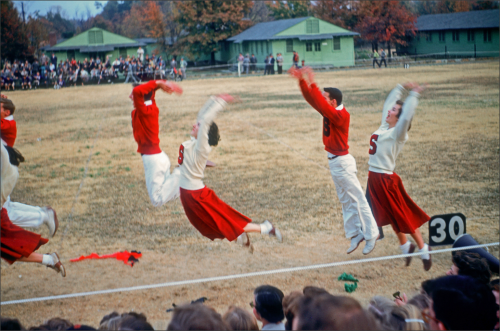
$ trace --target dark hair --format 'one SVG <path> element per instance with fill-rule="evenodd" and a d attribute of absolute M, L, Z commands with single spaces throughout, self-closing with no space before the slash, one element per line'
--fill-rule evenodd
<path fill-rule="evenodd" d="M 9 99 L 4 98 L 0 98 L 0 103 L 4 105 L 3 106 L 5 109 L 10 111 L 10 115 L 13 115 L 15 111 L 15 106 L 11 100 Z"/>
<path fill-rule="evenodd" d="M 303 296 L 301 299 L 298 317 L 299 317 L 298 330 L 377 330 L 377 325 L 373 316 L 367 313 L 355 299 L 341 296 L 335 296 L 328 294 L 322 294 L 312 297 Z"/>
<path fill-rule="evenodd" d="M 154 328 L 147 322 L 146 317 L 142 314 L 138 314 L 131 312 L 122 317 L 119 323 L 118 324 L 118 330 L 154 330 Z"/>
<path fill-rule="evenodd" d="M 232 330 L 222 319 L 221 315 L 216 312 L 212 307 L 208 307 L 201 303 L 197 303 L 195 304 L 189 304 L 176 307 L 173 313 L 173 317 L 168 326 L 167 330 Z"/>
<path fill-rule="evenodd" d="M 73 323 L 65 319 L 59 318 L 53 318 L 49 320 L 44 324 L 48 327 L 49 330 L 65 330 L 74 325 L 73 324 Z"/>
<path fill-rule="evenodd" d="M 317 295 L 326 294 L 331 294 L 323 288 L 312 286 L 306 286 L 305 288 L 304 286 L 303 293 L 304 295 L 309 297 L 313 297 Z"/>
<path fill-rule="evenodd" d="M 210 146 L 217 146 L 220 139 L 221 141 L 218 127 L 215 122 L 213 122 L 210 127 L 208 134 L 208 141 Z"/>
<path fill-rule="evenodd" d="M 227 323 L 233 330 L 259 330 L 257 322 L 254 316 L 247 311 L 241 308 L 234 306 L 230 306 L 227 312 L 222 317 L 223 321 Z"/>
<path fill-rule="evenodd" d="M 404 102 L 400 100 L 398 100 L 397 99 L 396 104 L 401 106 L 401 107 L 398 114 L 396 116 L 399 120 L 399 116 L 400 117 L 402 113 L 402 109 L 404 104 Z"/>
<path fill-rule="evenodd" d="M 342 104 L 343 97 L 342 93 L 339 89 L 331 87 L 323 88 L 325 89 L 323 90 L 329 94 L 330 101 L 331 100 L 335 99 L 337 103 L 337 107 L 338 106 Z"/>
<path fill-rule="evenodd" d="M 260 314 L 262 318 L 272 323 L 280 322 L 284 319 L 284 315 L 282 303 L 284 296 L 283 292 L 279 289 L 273 286 L 269 285 L 263 285 L 258 287 L 254 290 L 255 306 L 256 311 Z"/>
<path fill-rule="evenodd" d="M 293 291 L 288 295 L 283 298 L 282 302 L 284 314 L 286 318 L 285 327 L 286 330 L 292 330 L 292 326 L 294 317 L 298 314 L 298 310 L 301 297 L 304 297 L 302 293 L 298 291 Z"/>
<path fill-rule="evenodd" d="M 498 321 L 496 314 L 498 307 L 495 302 L 495 298 L 489 286 L 474 278 L 458 275 L 460 276 L 446 276 L 423 282 L 421 287 L 431 296 L 433 303 L 433 308 L 436 318 L 449 330 L 491 330 Z"/>
<path fill-rule="evenodd" d="M 0 329 L 3 330 L 24 330 L 24 329 L 18 319 L 14 319 L 1 317 L 1 325 Z"/>
<path fill-rule="evenodd" d="M 398 115 L 397 113 L 396 118 L 398 118 L 399 119 L 402 113 L 403 109 L 404 102 L 400 100 L 397 100 L 396 103 L 398 105 L 400 105 L 400 109 Z M 411 127 L 411 120 L 410 123 L 407 131 L 410 131 Z"/>
<path fill-rule="evenodd" d="M 469 276 L 478 280 L 487 285 L 490 282 L 491 274 L 489 267 L 487 263 L 486 259 L 482 258 L 479 254 L 470 252 L 462 251 L 452 252 L 452 259 L 453 263 L 457 266 L 458 270 L 458 274 L 464 276 Z"/>
<path fill-rule="evenodd" d="M 104 316 L 99 323 L 99 325 L 103 325 L 101 324 L 106 323 L 110 320 L 116 317 L 118 317 L 120 316 L 118 312 L 114 311 L 113 312 Z"/>

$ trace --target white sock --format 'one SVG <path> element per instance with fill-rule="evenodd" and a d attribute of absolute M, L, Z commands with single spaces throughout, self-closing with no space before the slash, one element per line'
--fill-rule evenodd
<path fill-rule="evenodd" d="M 48 222 L 49 219 L 48 210 L 42 210 L 41 213 L 42 223 Z"/>
<path fill-rule="evenodd" d="M 47 254 L 43 254 L 42 263 L 44 265 L 48 265 L 53 266 L 55 263 L 51 255 Z"/>
<path fill-rule="evenodd" d="M 426 244 L 425 243 L 423 248 L 418 251 L 420 252 L 428 252 L 428 245 Z M 421 258 L 425 260 L 426 260 L 430 259 L 430 255 L 428 254 L 424 254 L 420 255 Z"/>
<path fill-rule="evenodd" d="M 269 234 L 272 229 L 272 224 L 268 221 L 266 221 L 260 224 L 261 230 L 261 234 Z"/>
<path fill-rule="evenodd" d="M 403 254 L 408 254 L 409 252 L 409 251 L 411 244 L 409 240 L 406 241 L 408 242 L 404 243 L 406 244 L 400 245 L 400 248 Z"/>

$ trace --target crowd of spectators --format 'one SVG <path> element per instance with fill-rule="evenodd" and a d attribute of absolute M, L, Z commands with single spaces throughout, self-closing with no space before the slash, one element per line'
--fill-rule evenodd
<path fill-rule="evenodd" d="M 422 282 L 420 292 L 408 300 L 406 294 L 395 293 L 393 298 L 382 296 L 374 296 L 364 308 L 357 300 L 349 296 L 332 294 L 322 287 L 306 286 L 300 291 L 293 291 L 286 295 L 278 288 L 268 285 L 259 286 L 249 295 L 250 307 L 245 308 L 230 306 L 222 315 L 199 299 L 183 305 L 175 306 L 167 330 L 259 330 L 258 320 L 262 325 L 261 330 L 499 330 L 499 278 L 491 280 L 491 272 L 486 260 L 474 253 L 464 252 L 453 252 L 452 266 L 445 276 Z M 101 319 L 97 330 L 154 330 L 143 313 L 132 312 L 120 314 L 115 311 Z M 60 318 L 53 318 L 41 325 L 32 327 L 27 330 L 96 330 L 92 326 L 75 324 Z M 18 319 L 2 318 L 1 330 L 21 330 L 22 326 Z"/>
<path fill-rule="evenodd" d="M 175 58 L 168 65 L 161 56 L 147 55 L 140 57 L 130 56 L 117 58 L 113 61 L 108 55 L 105 59 L 89 57 L 82 60 L 68 59 L 59 61 L 53 52 L 50 58 L 43 54 L 39 60 L 35 59 L 32 63 L 17 60 L 4 62 L 0 73 L 1 89 L 5 90 L 26 89 L 36 89 L 41 87 L 58 89 L 66 87 L 90 84 L 113 84 L 126 77 L 126 83 L 130 80 L 134 82 L 168 78 L 175 80 L 185 78 L 186 61 L 181 58 L 179 70 Z"/>

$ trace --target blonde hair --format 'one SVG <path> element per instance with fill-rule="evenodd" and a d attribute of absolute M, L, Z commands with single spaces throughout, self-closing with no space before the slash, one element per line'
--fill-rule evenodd
<path fill-rule="evenodd" d="M 426 330 L 427 326 L 423 319 L 421 312 L 416 306 L 409 304 L 401 306 L 397 306 L 390 312 L 386 314 L 385 318 L 382 322 L 382 329 L 403 330 Z"/>
<path fill-rule="evenodd" d="M 230 306 L 227 312 L 223 315 L 222 320 L 228 324 L 233 330 L 259 330 L 257 322 L 254 316 L 247 311 L 241 308 L 234 306 Z"/>

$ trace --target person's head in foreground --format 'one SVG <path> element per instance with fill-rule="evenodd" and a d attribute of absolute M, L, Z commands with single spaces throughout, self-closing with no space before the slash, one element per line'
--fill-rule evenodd
<path fill-rule="evenodd" d="M 452 253 L 452 261 L 453 263 L 450 269 L 445 274 L 449 276 L 454 275 L 470 276 L 469 277 L 475 278 L 484 283 L 487 284 L 490 282 L 491 272 L 487 263 L 486 259 L 481 258 L 479 254 L 463 251 L 457 251 Z"/>
<path fill-rule="evenodd" d="M 282 291 L 275 287 L 270 285 L 263 285 L 258 287 L 254 290 L 253 307 L 253 312 L 257 320 L 261 321 L 264 327 L 269 324 L 281 324 L 285 317 L 284 315 L 282 302 L 284 297 L 284 295 Z"/>
<path fill-rule="evenodd" d="M 232 330 L 222 319 L 221 315 L 216 312 L 212 307 L 208 307 L 201 303 L 196 303 L 194 304 L 189 304 L 180 306 L 175 308 L 172 319 L 169 324 L 167 330 Z"/>
<path fill-rule="evenodd" d="M 231 306 L 226 313 L 222 317 L 223 321 L 230 326 L 232 330 L 259 330 L 257 322 L 254 316 L 247 311 L 239 307 Z"/>
<path fill-rule="evenodd" d="M 498 307 L 495 301 L 495 298 L 489 286 L 476 279 L 465 276 L 446 276 L 435 279 L 426 281 L 422 283 L 422 288 L 431 298 L 428 311 L 423 312 L 424 319 L 432 330 L 492 330 L 498 321 L 497 315 Z"/>
<path fill-rule="evenodd" d="M 293 321 L 293 330 L 377 330 L 377 325 L 373 316 L 364 310 L 359 303 L 359 302 L 352 298 L 343 296 L 335 296 L 328 294 L 321 294 L 311 297 L 305 296 L 301 297 L 299 311 Z"/>

